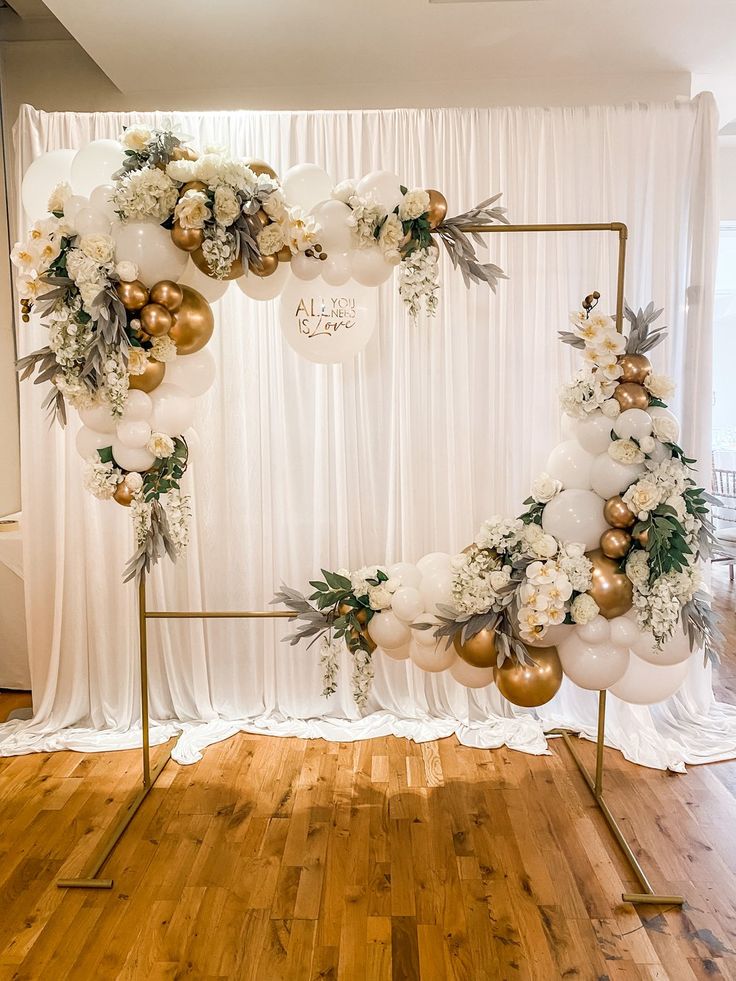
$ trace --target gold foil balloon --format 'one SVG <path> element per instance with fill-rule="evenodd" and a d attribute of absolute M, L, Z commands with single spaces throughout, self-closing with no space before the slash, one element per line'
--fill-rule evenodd
<path fill-rule="evenodd" d="M 279 262 L 290 262 L 292 258 L 292 254 L 291 250 L 288 245 L 284 245 L 276 254 L 277 258 Z"/>
<path fill-rule="evenodd" d="M 435 228 L 444 220 L 447 214 L 448 206 L 448 202 L 442 193 L 433 189 L 427 189 L 430 201 L 428 211 L 428 220 L 430 227 Z"/>
<path fill-rule="evenodd" d="M 480 668 L 494 667 L 497 660 L 495 640 L 495 631 L 484 627 L 480 632 L 462 643 L 462 629 L 456 633 L 453 640 L 453 644 L 458 656 L 472 666 Z"/>
<path fill-rule="evenodd" d="M 179 197 L 181 197 L 190 190 L 205 192 L 207 189 L 207 185 L 201 181 L 195 180 L 185 183 L 179 190 Z"/>
<path fill-rule="evenodd" d="M 176 313 L 180 309 L 183 299 L 183 290 L 180 285 L 170 280 L 162 280 L 154 285 L 150 291 L 150 299 L 151 303 L 159 304 L 164 307 L 171 313 Z"/>
<path fill-rule="evenodd" d="M 349 647 L 356 643 L 359 636 L 363 638 L 367 644 L 369 651 L 371 654 L 375 651 L 377 646 L 368 633 L 367 628 L 360 631 L 350 630 L 346 635 L 346 640 Z"/>
<path fill-rule="evenodd" d="M 625 573 L 620 570 L 618 561 L 607 557 L 600 549 L 587 553 L 587 557 L 592 562 L 592 585 L 588 592 L 598 605 L 601 615 L 607 619 L 612 619 L 623 615 L 632 607 L 633 599 L 633 593 L 632 584 Z"/>
<path fill-rule="evenodd" d="M 647 377 L 651 372 L 651 364 L 648 358 L 641 354 L 629 354 L 628 353 L 619 357 L 618 362 L 622 369 L 622 374 L 619 381 L 626 383 L 634 383 L 642 385 Z"/>
<path fill-rule="evenodd" d="M 368 622 L 368 611 L 363 607 L 356 609 L 347 603 L 343 602 L 338 605 L 337 611 L 339 616 L 344 616 L 350 613 L 354 613 L 358 621 L 362 626 L 366 626 Z"/>
<path fill-rule="evenodd" d="M 160 337 L 168 334 L 173 324 L 173 318 L 171 313 L 165 307 L 158 303 L 150 303 L 143 307 L 139 314 L 142 330 L 152 337 Z"/>
<path fill-rule="evenodd" d="M 248 266 L 250 271 L 255 275 L 264 278 L 271 275 L 276 272 L 279 264 L 278 259 L 276 255 L 261 256 L 259 263 L 249 262 Z"/>
<path fill-rule="evenodd" d="M 134 493 L 130 488 L 124 479 L 123 481 L 118 484 L 113 495 L 114 500 L 119 504 L 129 508 L 134 497 Z"/>
<path fill-rule="evenodd" d="M 245 161 L 246 166 L 257 176 L 265 174 L 275 180 L 277 179 L 277 174 L 275 170 L 263 160 L 253 158 Z"/>
<path fill-rule="evenodd" d="M 506 658 L 501 666 L 494 669 L 494 679 L 501 694 L 512 704 L 523 707 L 538 707 L 549 701 L 557 692 L 561 686 L 563 673 L 556 647 L 535 647 L 528 655 L 535 663 L 522 664 L 516 657 Z"/>
<path fill-rule="evenodd" d="M 621 496 L 617 495 L 607 500 L 604 506 L 604 516 L 606 521 L 614 528 L 628 528 L 633 527 L 637 520 L 636 516 L 628 507 Z"/>
<path fill-rule="evenodd" d="M 648 546 L 649 538 L 649 530 L 646 528 L 635 534 L 633 536 L 636 540 L 645 550 Z"/>
<path fill-rule="evenodd" d="M 149 393 L 154 390 L 162 383 L 165 373 L 165 364 L 149 357 L 147 366 L 143 374 L 133 375 L 132 373 L 129 378 L 129 388 L 136 389 Z"/>
<path fill-rule="evenodd" d="M 228 274 L 222 277 L 216 277 L 212 272 L 200 247 L 195 251 L 190 253 L 192 260 L 199 270 L 210 278 L 217 279 L 221 281 L 228 281 L 236 279 L 243 275 L 244 269 L 241 257 L 235 259 Z"/>
<path fill-rule="evenodd" d="M 198 154 L 193 148 L 185 146 L 176 146 L 172 151 L 171 156 L 173 160 L 183 160 L 196 161 L 198 158 Z"/>
<path fill-rule="evenodd" d="M 649 404 L 649 398 L 648 394 L 642 385 L 629 382 L 625 382 L 617 385 L 613 393 L 613 397 L 618 402 L 622 412 L 632 408 L 646 409 Z"/>
<path fill-rule="evenodd" d="M 214 317 L 208 302 L 200 293 L 188 286 L 183 286 L 183 299 L 180 309 L 173 319 L 173 324 L 168 334 L 176 345 L 178 355 L 186 355 L 194 353 L 202 349 L 208 342 L 214 330 Z"/>
<path fill-rule="evenodd" d="M 140 280 L 135 280 L 131 282 L 118 282 L 115 288 L 117 294 L 126 310 L 130 312 L 136 312 L 143 308 L 149 299 L 149 291 Z"/>
<path fill-rule="evenodd" d="M 204 234 L 202 229 L 185 229 L 181 227 L 178 221 L 175 221 L 170 233 L 173 244 L 178 248 L 183 251 L 191 253 L 201 248 L 204 238 Z"/>
<path fill-rule="evenodd" d="M 627 530 L 620 528 L 612 528 L 603 533 L 600 540 L 600 547 L 605 556 L 614 559 L 620 559 L 626 556 L 631 548 L 632 540 L 632 536 Z"/>
<path fill-rule="evenodd" d="M 261 228 L 265 227 L 271 223 L 271 219 L 262 208 L 260 210 L 256 212 L 254 217 L 258 222 L 260 224 Z"/>

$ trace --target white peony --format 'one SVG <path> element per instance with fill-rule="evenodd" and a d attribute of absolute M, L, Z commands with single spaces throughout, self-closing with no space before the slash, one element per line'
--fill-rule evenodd
<path fill-rule="evenodd" d="M 194 190 L 189 190 L 179 199 L 174 209 L 174 216 L 182 229 L 202 229 L 207 221 L 212 217 L 207 196 L 202 191 Z"/>
<path fill-rule="evenodd" d="M 127 474 L 125 478 L 125 482 L 128 487 L 133 493 L 137 493 L 142 489 L 143 483 L 143 479 L 140 473 L 133 471 Z"/>
<path fill-rule="evenodd" d="M 604 415 L 608 418 L 614 419 L 617 418 L 621 411 L 620 405 L 616 399 L 611 398 L 606 401 L 604 401 L 600 407 Z"/>
<path fill-rule="evenodd" d="M 678 436 L 678 427 L 676 421 L 666 416 L 656 416 L 652 418 L 653 433 L 655 437 L 664 443 L 675 443 Z"/>
<path fill-rule="evenodd" d="M 625 465 L 637 464 L 643 462 L 645 457 L 644 453 L 636 443 L 629 439 L 620 439 L 612 442 L 608 447 L 608 455 L 614 460 Z"/>
<path fill-rule="evenodd" d="M 427 191 L 422 189 L 416 189 L 407 192 L 403 197 L 399 207 L 399 217 L 403 220 L 411 220 L 416 219 L 428 211 L 430 203 L 429 195 Z"/>
<path fill-rule="evenodd" d="M 217 221 L 226 227 L 234 223 L 241 213 L 241 206 L 238 198 L 234 191 L 229 187 L 224 185 L 216 188 L 214 198 L 214 214 Z"/>
<path fill-rule="evenodd" d="M 386 582 L 379 585 L 369 587 L 368 592 L 369 605 L 374 610 L 383 610 L 391 607 L 392 598 L 392 594 L 390 590 L 386 588 Z"/>
<path fill-rule="evenodd" d="M 666 375 L 659 375 L 651 373 L 645 379 L 645 386 L 652 396 L 663 401 L 668 399 L 674 394 L 675 388 L 675 384 L 672 378 Z"/>
<path fill-rule="evenodd" d="M 134 282 L 138 277 L 138 267 L 136 263 L 131 261 L 121 261 L 116 264 L 114 271 L 120 281 L 125 282 Z"/>
<path fill-rule="evenodd" d="M 395 264 L 400 260 L 400 256 L 399 247 L 404 236 L 402 223 L 396 215 L 392 213 L 387 216 L 380 229 L 378 243 L 386 260 Z"/>
<path fill-rule="evenodd" d="M 114 261 L 115 247 L 113 239 L 109 235 L 101 234 L 89 234 L 81 237 L 78 244 L 81 251 L 99 265 L 108 265 Z"/>
<path fill-rule="evenodd" d="M 268 256 L 276 253 L 284 246 L 284 235 L 282 227 L 276 223 L 271 223 L 260 231 L 258 235 L 258 245 L 261 255 Z"/>
<path fill-rule="evenodd" d="M 284 195 L 280 189 L 276 189 L 265 198 L 262 202 L 262 208 L 267 215 L 274 220 L 282 221 L 288 218 L 287 211 Z"/>
<path fill-rule="evenodd" d="M 220 152 L 203 153 L 195 163 L 195 170 L 196 178 L 206 184 L 211 185 L 218 183 L 223 172 L 226 161 Z"/>
<path fill-rule="evenodd" d="M 531 549 L 537 557 L 547 559 L 551 558 L 557 553 L 558 547 L 556 539 L 551 535 L 543 533 L 531 543 Z"/>
<path fill-rule="evenodd" d="M 661 494 L 657 484 L 646 476 L 630 487 L 623 496 L 623 500 L 632 511 L 638 515 L 640 520 L 646 520 L 648 514 L 658 506 L 661 501 Z"/>
<path fill-rule="evenodd" d="M 68 200 L 71 196 L 73 192 L 70 184 L 66 181 L 62 181 L 55 186 L 51 193 L 47 205 L 47 210 L 52 213 L 63 213 L 65 207 Z"/>
<path fill-rule="evenodd" d="M 531 491 L 531 495 L 535 502 L 546 504 L 562 491 L 563 487 L 562 482 L 552 477 L 547 472 L 542 472 L 537 476 L 532 485 Z"/>
<path fill-rule="evenodd" d="M 577 596 L 572 602 L 570 612 L 573 619 L 577 624 L 586 624 L 592 621 L 599 613 L 599 607 L 595 600 L 588 593 L 584 593 Z"/>
<path fill-rule="evenodd" d="M 166 168 L 167 175 L 174 181 L 184 184 L 195 180 L 195 161 L 181 159 L 169 162 Z"/>
<path fill-rule="evenodd" d="M 152 138 L 152 133 L 150 129 L 144 126 L 137 125 L 129 127 L 125 129 L 121 137 L 121 142 L 126 149 L 133 150 L 139 152 L 144 150 Z"/>
<path fill-rule="evenodd" d="M 174 452 L 174 440 L 169 436 L 162 433 L 152 433 L 146 445 L 147 450 L 155 456 L 160 459 L 168 457 Z"/>
<path fill-rule="evenodd" d="M 77 284 L 82 300 L 83 305 L 88 312 L 90 312 L 98 296 L 106 287 L 106 283 L 102 280 L 91 280 L 82 282 Z"/>

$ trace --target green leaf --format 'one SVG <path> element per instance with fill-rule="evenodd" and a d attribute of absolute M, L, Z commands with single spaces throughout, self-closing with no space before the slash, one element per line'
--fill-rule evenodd
<path fill-rule="evenodd" d="M 101 448 L 97 451 L 101 462 L 106 464 L 113 462 L 113 455 L 111 446 L 106 446 L 108 447 Z"/>

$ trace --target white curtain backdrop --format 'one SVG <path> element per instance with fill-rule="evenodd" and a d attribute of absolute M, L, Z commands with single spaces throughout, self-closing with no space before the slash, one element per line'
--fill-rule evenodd
<path fill-rule="evenodd" d="M 319 568 L 416 559 L 430 550 L 459 551 L 486 516 L 516 512 L 559 433 L 558 386 L 574 369 L 573 353 L 555 335 L 585 294 L 600 289 L 603 310 L 614 304 L 616 236 L 610 233 L 491 236 L 488 254 L 510 274 L 497 293 L 465 285 L 445 262 L 438 317 L 411 325 L 392 282 L 380 289 L 379 329 L 365 352 L 344 366 L 318 366 L 299 359 L 281 339 L 277 303 L 257 304 L 233 286 L 216 306 L 217 330 L 210 345 L 221 367 L 216 385 L 202 400 L 189 483 L 194 501 L 194 535 L 186 560 L 158 567 L 148 583 L 151 609 L 263 609 L 281 581 L 302 588 Z M 456 214 L 500 189 L 513 222 L 626 221 L 630 230 L 626 293 L 632 305 L 663 304 L 672 332 L 655 361 L 678 379 L 685 445 L 710 462 L 711 331 L 716 225 L 714 186 L 716 114 L 711 96 L 685 104 L 543 109 L 525 108 L 264 113 L 44 113 L 24 106 L 16 130 L 16 181 L 38 153 L 118 135 L 125 124 L 173 122 L 202 145 L 216 144 L 268 160 L 281 174 L 295 162 L 316 161 L 337 180 L 384 167 L 401 174 L 406 184 L 441 188 Z M 204 746 L 242 730 L 346 740 L 394 732 L 420 741 L 456 732 L 464 744 L 546 752 L 545 728 L 568 724 L 590 735 L 594 732 L 596 696 L 568 685 L 537 714 L 507 705 L 494 687 L 471 693 L 448 677 L 422 674 L 409 663 L 377 657 L 374 691 L 363 713 L 352 702 L 347 654 L 337 694 L 323 700 L 318 654 L 281 644 L 286 622 L 152 622 L 150 629 L 150 688 L 155 741 L 180 733 L 174 759 L 193 763 Z M 33 721 L 0 726 L 0 753 L 124 748 L 140 743 L 135 589 L 121 584 L 121 569 L 133 546 L 127 511 L 95 500 L 82 489 L 80 460 L 74 449 L 75 418 L 65 433 L 49 429 L 40 407 L 43 392 L 26 383 L 21 391 L 27 623 L 35 709 Z M 670 769 L 736 755 L 736 709 L 713 702 L 710 671 L 695 657 L 689 679 L 679 696 L 651 710 L 610 703 L 607 740 L 635 762 Z M 43 331 L 20 327 L 21 355 L 43 343 Z"/>

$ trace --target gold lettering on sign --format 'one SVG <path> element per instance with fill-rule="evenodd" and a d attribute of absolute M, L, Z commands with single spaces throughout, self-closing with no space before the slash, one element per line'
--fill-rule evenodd
<path fill-rule="evenodd" d="M 298 325 L 299 333 L 309 338 L 320 336 L 333 336 L 342 330 L 348 330 L 356 326 L 357 316 L 355 299 L 347 296 L 340 296 L 331 298 L 324 297 L 304 299 L 300 299 L 294 314 Z"/>

